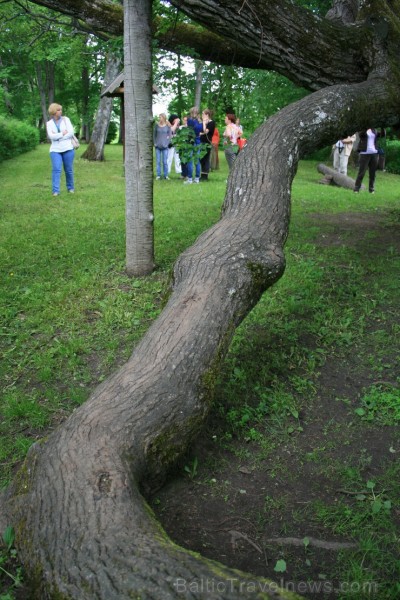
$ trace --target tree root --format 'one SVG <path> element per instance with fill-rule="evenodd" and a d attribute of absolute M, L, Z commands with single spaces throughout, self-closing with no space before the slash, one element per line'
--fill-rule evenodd
<path fill-rule="evenodd" d="M 335 550 L 335 551 L 343 549 L 356 548 L 358 544 L 351 542 L 344 542 L 326 541 L 306 536 L 308 537 L 302 538 L 289 537 L 285 538 L 269 538 L 265 540 L 264 539 L 265 543 L 274 543 L 284 545 L 291 545 L 299 547 L 309 546 L 308 545 L 328 550 Z M 307 544 L 304 542 L 307 541 Z"/>

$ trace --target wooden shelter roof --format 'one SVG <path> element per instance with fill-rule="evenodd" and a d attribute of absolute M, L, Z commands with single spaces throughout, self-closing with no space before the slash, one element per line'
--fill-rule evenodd
<path fill-rule="evenodd" d="M 123 96 L 124 92 L 124 72 L 122 71 L 110 85 L 101 93 L 101 97 L 107 96 L 114 97 Z M 161 92 L 153 83 L 152 88 L 152 94 L 157 94 Z"/>

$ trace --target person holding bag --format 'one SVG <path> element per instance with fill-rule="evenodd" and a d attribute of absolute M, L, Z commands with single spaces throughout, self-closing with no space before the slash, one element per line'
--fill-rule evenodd
<path fill-rule="evenodd" d="M 51 103 L 48 109 L 50 118 L 46 126 L 48 138 L 51 142 L 50 151 L 50 155 L 52 166 L 52 191 L 54 198 L 60 194 L 60 183 L 62 167 L 64 168 L 67 190 L 70 193 L 74 193 L 74 172 L 73 167 L 75 150 L 72 141 L 75 136 L 73 127 L 69 118 L 62 115 L 62 106 L 56 103 Z"/>

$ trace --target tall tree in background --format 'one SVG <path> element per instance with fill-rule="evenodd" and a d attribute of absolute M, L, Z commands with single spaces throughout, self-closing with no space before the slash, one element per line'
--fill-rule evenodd
<path fill-rule="evenodd" d="M 40 104 L 42 112 L 42 122 L 44 126 L 48 118 L 47 110 L 49 105 L 54 102 L 55 86 L 55 63 L 50 61 L 36 61 L 35 65 L 38 89 L 40 98 Z"/>
<path fill-rule="evenodd" d="M 163 534 L 139 492 L 159 485 L 171 465 L 184 452 L 203 422 L 209 408 L 215 374 L 236 327 L 270 286 L 282 276 L 285 268 L 284 250 L 290 219 L 290 190 L 299 159 L 313 148 L 321 147 L 348 132 L 374 125 L 390 125 L 399 121 L 399 93 L 398 50 L 400 43 L 400 0 L 371 0 L 364 2 L 334 0 L 333 22 L 287 0 L 254 2 L 239 0 L 172 0 L 173 4 L 206 27 L 210 26 L 209 11 L 213 11 L 212 32 L 193 39 L 200 56 L 257 68 L 274 68 L 313 93 L 278 112 L 255 132 L 246 148 L 240 153 L 228 181 L 221 220 L 199 237 L 194 246 L 185 251 L 175 264 L 170 300 L 126 364 L 92 393 L 92 397 L 43 443 L 32 446 L 26 461 L 7 493 L 0 498 L 0 529 L 11 523 L 16 525 L 16 545 L 40 597 L 63 597 L 80 600 L 140 597 L 171 599 L 178 597 L 180 583 L 212 581 L 216 592 L 208 598 L 244 598 L 240 585 L 252 583 L 254 592 L 246 593 L 247 598 L 286 596 L 263 580 L 236 572 L 179 548 Z M 106 2 L 46 0 L 46 4 L 91 20 L 92 27 L 119 29 L 116 5 Z M 138 172 L 140 166 L 150 172 L 150 163 L 141 161 L 141 142 L 150 138 L 135 139 L 130 131 L 131 159 L 126 163 Z M 147 31 L 149 14 L 145 11 L 132 22 L 128 12 L 126 26 L 139 36 L 138 27 Z M 134 89 L 135 70 L 130 52 L 126 59 L 130 95 Z M 127 124 L 133 125 L 141 115 L 132 97 Z M 185 596 L 205 598 L 200 584 Z M 142 5 L 131 0 L 124 7 L 126 11 Z M 356 24 L 352 22 L 353 8 L 358 8 Z"/>
<path fill-rule="evenodd" d="M 94 161 L 100 161 L 104 160 L 104 147 L 106 140 L 113 107 L 113 98 L 104 96 L 100 98 L 94 124 L 93 131 L 88 145 L 85 151 L 82 155 L 82 158 Z M 109 51 L 106 57 L 106 64 L 104 80 L 104 88 L 111 84 L 118 75 L 122 67 L 122 62 L 119 56 Z"/>
<path fill-rule="evenodd" d="M 194 105 L 200 108 L 201 104 L 202 91 L 203 71 L 203 61 L 195 60 L 195 72 L 196 76 L 195 93 Z"/>

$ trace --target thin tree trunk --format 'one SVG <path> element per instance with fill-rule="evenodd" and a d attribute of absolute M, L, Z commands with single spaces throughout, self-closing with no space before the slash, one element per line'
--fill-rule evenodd
<path fill-rule="evenodd" d="M 124 87 L 125 133 L 125 168 L 126 190 L 126 265 L 128 274 L 138 276 L 151 273 L 154 268 L 153 213 L 153 154 L 152 131 L 152 76 L 151 53 L 151 0 L 128 0 L 124 5 Z"/>
<path fill-rule="evenodd" d="M 82 120 L 79 132 L 77 132 L 79 136 L 87 142 L 89 142 L 90 138 L 90 124 L 91 120 L 89 116 L 89 70 L 86 64 L 82 68 L 81 76 L 82 88 Z"/>
<path fill-rule="evenodd" d="M 39 90 L 40 103 L 41 107 L 43 124 L 45 126 L 48 119 L 48 115 L 47 111 L 50 104 L 54 102 L 55 84 L 55 63 L 50 61 L 40 62 L 35 62 L 35 68 L 37 81 L 37 85 Z"/>
<path fill-rule="evenodd" d="M 195 98 L 194 105 L 200 108 L 201 103 L 202 87 L 203 62 L 196 59 L 195 64 L 196 81 L 195 86 Z"/>
<path fill-rule="evenodd" d="M 178 114 L 182 119 L 184 108 L 183 98 L 182 91 L 182 57 L 180 52 L 178 52 L 177 55 L 178 68 L 177 81 L 177 88 L 178 110 Z"/>
<path fill-rule="evenodd" d="M 55 70 L 56 66 L 55 62 L 51 61 L 46 61 L 46 81 L 47 87 L 48 103 L 50 104 L 55 101 Z"/>
<path fill-rule="evenodd" d="M 40 62 L 36 62 L 35 65 L 36 74 L 38 89 L 39 91 L 40 103 L 42 114 L 42 118 L 44 126 L 45 126 L 48 119 L 47 112 L 48 105 L 47 105 L 46 82 L 43 78 L 42 64 Z"/>

